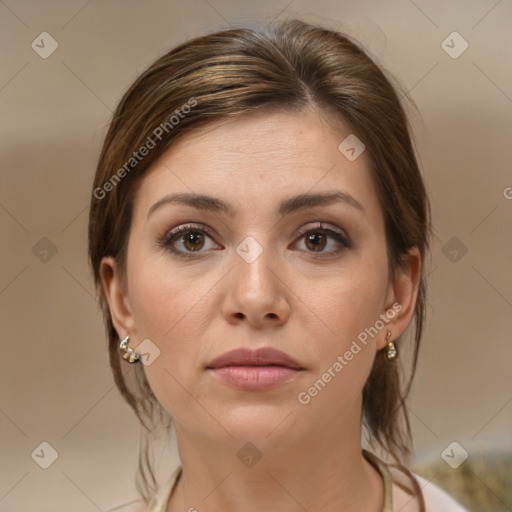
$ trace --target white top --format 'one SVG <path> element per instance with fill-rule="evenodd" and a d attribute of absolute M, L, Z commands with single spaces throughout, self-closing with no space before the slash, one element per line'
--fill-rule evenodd
<path fill-rule="evenodd" d="M 424 494 L 426 507 L 426 512 L 470 512 L 466 508 L 461 505 L 450 496 L 447 492 L 420 476 L 415 474 L 416 477 Z M 404 508 L 401 512 L 408 512 L 408 508 Z"/>
<path fill-rule="evenodd" d="M 422 492 L 425 504 L 425 512 L 470 512 L 460 504 L 445 491 L 433 483 L 415 473 L 411 473 L 416 479 Z M 402 490 L 399 484 L 404 485 L 410 489 L 410 481 L 402 472 L 391 466 L 390 470 L 393 480 L 392 490 L 393 500 L 393 512 L 419 512 L 419 502 L 411 495 Z"/>

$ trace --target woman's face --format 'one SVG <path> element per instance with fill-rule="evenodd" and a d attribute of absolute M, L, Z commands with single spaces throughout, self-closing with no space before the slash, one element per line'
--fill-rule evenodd
<path fill-rule="evenodd" d="M 324 428 L 339 426 L 344 413 L 360 414 L 361 391 L 370 371 L 377 350 L 385 347 L 388 328 L 394 340 L 408 325 L 414 304 L 413 276 L 404 271 L 396 283 L 389 283 L 384 221 L 365 152 L 354 160 L 350 149 L 343 154 L 338 147 L 351 131 L 336 131 L 311 110 L 300 114 L 260 112 L 237 120 L 211 125 L 176 142 L 145 175 L 136 197 L 127 255 L 127 290 L 122 290 L 117 272 L 111 286 L 105 281 L 114 322 L 120 337 L 130 334 L 130 346 L 147 355 L 144 369 L 154 394 L 175 420 L 176 427 L 199 436 L 232 442 L 290 442 L 318 429 L 320 417 Z M 280 367 L 254 368 L 208 369 L 215 358 L 236 348 L 273 347 L 297 361 L 300 371 Z M 316 195 L 336 193 L 338 197 L 322 203 Z M 161 201 L 172 194 L 182 194 L 183 201 Z M 208 196 L 208 200 L 192 202 L 192 195 Z M 187 226 L 190 231 L 172 234 L 177 228 Z"/>

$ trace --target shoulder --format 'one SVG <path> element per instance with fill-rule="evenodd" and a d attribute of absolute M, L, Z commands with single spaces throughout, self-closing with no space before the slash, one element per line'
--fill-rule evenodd
<path fill-rule="evenodd" d="M 422 477 L 414 473 L 414 475 L 420 485 L 424 496 L 426 508 L 426 512 L 468 512 L 468 510 L 459 503 L 445 491 L 436 485 Z"/>
<path fill-rule="evenodd" d="M 393 480 L 392 497 L 393 495 L 393 509 L 403 512 L 419 512 L 422 510 L 421 505 L 420 491 L 424 499 L 425 512 L 469 512 L 445 491 L 433 483 L 415 473 L 408 471 L 406 472 L 394 466 L 389 467 Z"/>

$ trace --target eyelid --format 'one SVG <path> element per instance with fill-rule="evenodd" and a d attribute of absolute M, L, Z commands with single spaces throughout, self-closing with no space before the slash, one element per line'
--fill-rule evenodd
<path fill-rule="evenodd" d="M 314 231 L 316 230 L 330 232 L 335 233 L 338 235 L 342 236 L 348 240 L 349 240 L 349 237 L 345 230 L 339 228 L 329 227 L 329 225 L 324 222 L 320 221 L 316 221 L 316 225 L 306 225 L 302 227 L 296 232 L 296 236 L 302 236 L 310 231 Z"/>
<path fill-rule="evenodd" d="M 194 223 L 185 223 L 165 231 L 163 235 L 158 238 L 157 243 L 157 247 L 169 250 L 180 257 L 188 258 L 199 257 L 207 251 L 187 252 L 183 252 L 173 248 L 171 241 L 174 237 L 178 237 L 181 233 L 185 233 L 192 231 L 204 232 L 213 242 L 216 237 L 213 229 L 206 225 Z M 302 237 L 307 233 L 316 231 L 323 232 L 332 238 L 343 247 L 338 249 L 325 252 L 318 252 L 316 255 L 314 251 L 302 251 L 318 257 L 332 255 L 336 255 L 344 249 L 353 247 L 352 240 L 345 230 L 338 228 L 331 228 L 321 221 L 316 221 L 315 225 L 308 224 L 301 227 L 295 234 L 294 244 L 298 243 L 297 239 Z"/>
<path fill-rule="evenodd" d="M 170 244 L 172 238 L 186 232 L 190 231 L 194 231 L 203 232 L 208 235 L 212 239 L 214 239 L 216 235 L 213 229 L 207 226 L 202 224 L 190 223 L 185 223 L 172 228 L 165 231 L 162 236 L 159 237 L 157 243 L 160 246 L 165 246 Z"/>
<path fill-rule="evenodd" d="M 335 256 L 345 249 L 353 248 L 353 242 L 351 238 L 345 230 L 340 228 L 334 228 L 328 227 L 323 221 L 317 221 L 315 225 L 308 225 L 304 226 L 296 233 L 296 237 L 301 238 L 309 232 L 322 232 L 331 238 L 333 238 L 343 247 L 330 251 L 316 253 L 313 251 L 305 251 L 314 257 L 316 256 L 320 257 Z"/>

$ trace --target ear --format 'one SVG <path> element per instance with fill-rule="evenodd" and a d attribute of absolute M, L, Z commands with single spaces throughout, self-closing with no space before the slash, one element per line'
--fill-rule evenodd
<path fill-rule="evenodd" d="M 406 329 L 412 320 L 414 314 L 417 298 L 422 265 L 421 256 L 418 248 L 413 246 L 402 258 L 403 264 L 397 269 L 395 280 L 389 284 L 389 286 L 384 314 L 390 319 L 385 327 L 381 332 L 377 342 L 377 349 L 383 349 L 387 344 L 386 336 L 388 331 L 392 332 L 388 341 L 396 340 Z"/>
<path fill-rule="evenodd" d="M 113 324 L 118 334 L 121 339 L 127 336 L 133 336 L 136 332 L 134 318 L 132 312 L 124 278 L 117 265 L 115 258 L 111 257 L 105 257 L 101 260 L 100 267 L 100 274 L 103 288 L 108 302 Z"/>

